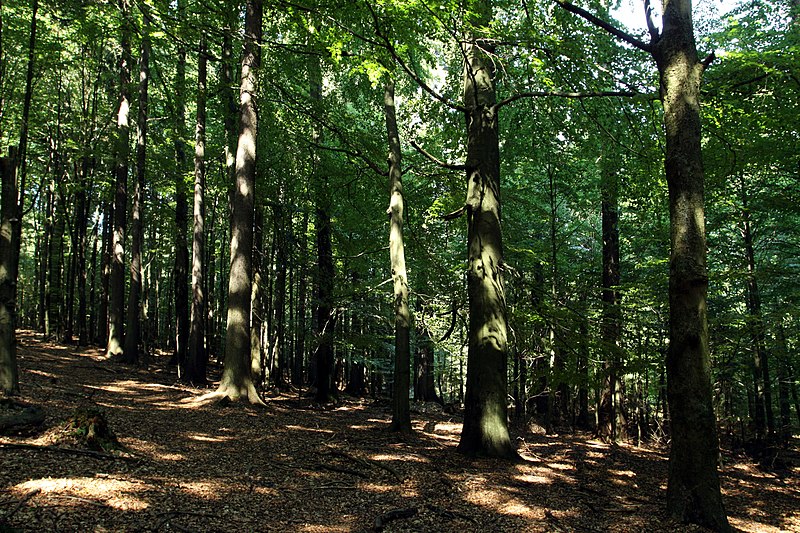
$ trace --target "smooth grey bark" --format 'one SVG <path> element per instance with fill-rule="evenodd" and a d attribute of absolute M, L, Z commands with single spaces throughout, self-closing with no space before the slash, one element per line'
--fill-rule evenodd
<path fill-rule="evenodd" d="M 194 188 L 193 200 L 192 281 L 192 294 L 188 356 L 186 367 L 186 378 L 189 382 L 203 386 L 206 382 L 207 353 L 205 342 L 206 308 L 204 284 L 205 260 L 205 209 L 204 204 L 206 168 L 205 164 L 207 65 L 206 39 L 204 33 L 200 39 L 198 50 L 198 87 L 196 113 Z"/>
<path fill-rule="evenodd" d="M 507 330 L 506 303 L 503 280 L 503 250 L 501 224 L 500 179 L 500 162 L 498 128 L 498 110 L 494 82 L 495 73 L 494 48 L 493 42 L 479 37 L 492 21 L 492 8 L 489 0 L 474 0 L 469 3 L 471 33 L 463 47 L 465 66 L 463 93 L 467 131 L 466 161 L 467 194 L 465 205 L 468 228 L 468 264 L 467 277 L 469 309 L 467 378 L 463 427 L 458 449 L 463 454 L 510 458 L 518 458 L 509 436 L 507 416 Z"/>
<path fill-rule="evenodd" d="M 390 429 L 394 431 L 407 432 L 412 431 L 409 401 L 410 373 L 410 339 L 411 315 L 408 303 L 409 289 L 407 277 L 403 237 L 403 229 L 404 201 L 401 165 L 402 155 L 396 116 L 395 85 L 393 78 L 389 77 L 385 83 L 384 98 L 384 106 L 388 143 L 388 167 L 390 198 L 387 213 L 389 217 L 389 245 L 391 272 L 393 280 L 393 304 L 395 335 L 393 407 L 393 413 Z"/>
<path fill-rule="evenodd" d="M 132 208 L 130 283 L 124 351 L 124 361 L 129 364 L 134 364 L 139 361 L 140 348 L 143 344 L 142 339 L 142 293 L 143 289 L 142 264 L 144 201 L 144 191 L 146 175 L 146 162 L 148 103 L 149 68 L 150 43 L 149 38 L 149 16 L 145 7 L 143 10 L 144 23 L 142 29 L 142 39 L 140 47 L 138 99 L 138 110 L 136 139 L 136 179 L 134 186 Z"/>
<path fill-rule="evenodd" d="M 258 117 L 256 101 L 257 75 L 261 59 L 260 41 L 262 34 L 262 21 L 263 15 L 262 0 L 248 0 L 246 5 L 245 28 L 245 41 L 241 68 L 239 141 L 237 145 L 235 179 L 232 197 L 232 222 L 226 339 L 224 369 L 219 387 L 211 397 L 245 401 L 255 404 L 262 404 L 252 379 L 249 322 L 251 307 L 254 198 Z"/>
<path fill-rule="evenodd" d="M 120 97 L 117 115 L 115 156 L 114 221 L 109 288 L 109 326 L 106 353 L 107 357 L 117 357 L 123 355 L 124 345 L 125 248 L 125 238 L 127 211 L 127 185 L 129 149 L 129 130 L 130 88 L 132 59 L 130 47 L 130 28 L 129 23 L 130 9 L 128 0 L 119 0 L 119 8 L 122 14 L 120 30 L 121 54 L 119 68 L 119 87 Z"/>

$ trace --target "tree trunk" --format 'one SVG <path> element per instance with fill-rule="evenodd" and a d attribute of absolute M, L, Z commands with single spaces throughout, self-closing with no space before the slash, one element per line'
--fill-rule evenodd
<path fill-rule="evenodd" d="M 143 15 L 142 40 L 140 49 L 136 157 L 136 180 L 134 186 L 132 209 L 130 282 L 124 355 L 125 363 L 134 364 L 138 362 L 142 342 L 141 333 L 142 329 L 141 296 L 143 287 L 142 276 L 142 264 L 144 201 L 144 193 L 146 173 L 146 161 L 148 102 L 149 65 L 150 44 L 149 39 L 149 22 L 147 10 L 143 7 Z"/>
<path fill-rule="evenodd" d="M 17 285 L 22 237 L 22 220 L 24 212 L 24 203 L 26 195 L 26 179 L 27 149 L 30 111 L 32 100 L 36 53 L 37 17 L 39 0 L 32 0 L 32 11 L 30 29 L 27 68 L 21 127 L 16 161 L 17 199 L 17 212 L 15 216 L 18 222 L 12 225 L 14 232 L 12 236 L 12 244 L 13 252 L 11 256 L 12 261 L 11 268 L 11 277 L 13 281 L 14 300 L 16 304 L 18 286 Z"/>
<path fill-rule="evenodd" d="M 277 206 L 274 210 L 274 236 L 276 260 L 276 270 L 274 292 L 273 316 L 274 338 L 272 347 L 277 366 L 271 380 L 274 385 L 280 389 L 285 389 L 288 365 L 288 352 L 285 345 L 286 322 L 285 318 L 287 279 L 287 236 L 286 223 L 287 213 L 284 207 L 285 197 L 284 186 L 281 182 L 279 186 Z"/>
<path fill-rule="evenodd" d="M 309 217 L 309 213 L 307 209 L 303 213 L 303 220 L 301 228 L 299 244 L 300 248 L 298 284 L 297 295 L 297 312 L 295 336 L 296 336 L 293 370 L 292 375 L 292 382 L 295 386 L 302 387 L 303 383 L 303 372 L 305 356 L 306 324 L 307 300 L 307 287 L 306 283 L 307 279 L 308 246 L 307 237 Z"/>
<path fill-rule="evenodd" d="M 15 333 L 16 319 L 15 284 L 12 266 L 14 262 L 13 254 L 17 252 L 13 246 L 14 225 L 20 223 L 16 216 L 18 214 L 17 193 L 16 148 L 10 148 L 8 157 L 0 158 L 0 177 L 2 181 L 2 203 L 0 207 L 0 394 L 13 395 L 19 393 L 19 383 Z"/>
<path fill-rule="evenodd" d="M 671 245 L 669 291 L 670 317 L 670 342 L 667 357 L 667 387 L 672 439 L 667 496 L 667 510 L 673 517 L 720 531 L 730 531 L 721 496 L 717 468 L 719 451 L 712 397 L 706 304 L 708 282 L 704 214 L 704 180 L 701 149 L 700 86 L 705 65 L 699 61 L 695 45 L 690 0 L 663 0 L 663 33 L 653 46 L 653 54 L 659 70 L 666 137 L 665 169 L 669 192 L 671 231 Z"/>
<path fill-rule="evenodd" d="M 470 3 L 469 22 L 473 32 L 464 46 L 465 68 L 463 98 L 467 128 L 467 197 L 465 202 L 468 225 L 468 265 L 467 278 L 469 302 L 469 340 L 464 423 L 458 448 L 461 453 L 506 458 L 518 457 L 512 445 L 507 426 L 507 331 L 506 304 L 503 282 L 503 253 L 501 223 L 499 143 L 498 136 L 498 114 L 494 83 L 494 47 L 492 41 L 482 41 L 479 36 L 493 20 L 490 0 L 475 0 Z"/>
<path fill-rule="evenodd" d="M 205 209 L 204 205 L 205 183 L 205 143 L 206 111 L 207 61 L 205 34 L 200 37 L 198 53 L 198 82 L 196 128 L 193 221 L 192 270 L 192 298 L 188 361 L 186 367 L 186 379 L 191 383 L 198 385 L 206 385 L 207 355 L 205 341 L 206 312 L 204 287 L 205 255 L 205 236 L 204 229 Z"/>
<path fill-rule="evenodd" d="M 186 143 L 187 134 L 186 129 L 185 101 L 186 87 L 186 47 L 181 43 L 178 47 L 178 54 L 175 83 L 175 110 L 176 114 L 175 133 L 175 143 L 176 171 L 175 175 L 176 197 L 175 221 L 176 225 L 174 285 L 175 309 L 175 350 L 173 358 L 179 367 L 179 376 L 182 380 L 186 371 L 186 362 L 188 350 L 189 326 L 189 300 L 188 295 L 189 277 L 188 226 L 188 185 L 186 181 L 187 164 Z M 185 0 L 177 0 L 177 15 L 180 27 L 184 25 L 182 18 L 185 12 Z"/>
<path fill-rule="evenodd" d="M 253 230 L 252 271 L 252 284 L 250 300 L 250 324 L 249 328 L 250 342 L 250 354 L 252 378 L 256 381 L 256 385 L 260 387 L 264 384 L 265 373 L 272 368 L 264 364 L 264 347 L 262 341 L 262 328 L 264 324 L 264 297 L 262 288 L 264 281 L 262 275 L 262 271 L 264 263 L 264 237 L 263 233 L 264 223 L 264 209 L 262 205 L 255 206 Z"/>
<path fill-rule="evenodd" d="M 385 85 L 384 98 L 384 108 L 389 148 L 388 155 L 390 199 L 387 211 L 390 226 L 389 239 L 390 261 L 393 284 L 393 303 L 395 334 L 393 415 L 390 430 L 404 432 L 411 432 L 411 423 L 409 401 L 410 369 L 410 337 L 411 315 L 408 303 L 409 288 L 407 278 L 404 249 L 403 230 L 404 201 L 401 168 L 401 159 L 402 155 L 396 116 L 394 80 L 388 77 Z"/>
<path fill-rule="evenodd" d="M 332 250 L 331 204 L 329 181 L 326 167 L 317 153 L 314 158 L 312 179 L 315 195 L 315 215 L 317 262 L 316 288 L 317 292 L 316 325 L 317 344 L 314 356 L 315 367 L 316 401 L 323 403 L 329 402 L 332 396 L 336 396 L 336 391 L 332 383 L 334 367 L 334 337 L 336 318 L 333 308 L 333 296 L 334 268 Z M 311 98 L 318 112 L 322 113 L 322 80 L 321 69 L 318 56 L 311 59 L 309 68 L 310 92 Z M 321 134 L 318 130 L 313 133 L 313 143 L 318 146 L 322 141 Z"/>
<path fill-rule="evenodd" d="M 260 43 L 262 32 L 262 0 L 247 0 L 245 21 L 245 42 L 242 60 L 240 99 L 240 123 L 232 207 L 232 224 L 225 357 L 223 375 L 218 389 L 213 396 L 246 401 L 255 404 L 262 404 L 255 388 L 251 372 L 251 362 L 249 320 L 251 308 L 253 231 L 254 213 L 254 193 L 256 162 L 256 148 L 258 117 L 256 103 L 257 74 L 261 56 Z"/>
<path fill-rule="evenodd" d="M 603 382 L 598 417 L 597 436 L 611 442 L 627 439 L 626 426 L 627 422 L 624 410 L 624 398 L 621 378 L 622 374 L 621 350 L 619 346 L 622 328 L 619 286 L 621 278 L 620 264 L 618 185 L 618 177 L 611 167 L 613 163 L 605 155 L 602 164 L 601 203 L 602 233 L 602 322 L 601 329 L 605 355 L 603 366 Z"/>
<path fill-rule="evenodd" d="M 121 29 L 121 45 L 122 53 L 119 69 L 119 80 L 120 100 L 117 117 L 115 157 L 114 229 L 113 234 L 109 291 L 109 327 L 106 353 L 108 357 L 117 357 L 123 355 L 124 335 L 124 309 L 125 275 L 124 269 L 125 253 L 125 239 L 127 204 L 127 177 L 128 173 L 129 137 L 130 82 L 132 58 L 130 48 L 130 15 L 129 0 L 119 0 L 119 7 L 122 14 Z"/>
<path fill-rule="evenodd" d="M 109 325 L 109 311 L 112 250 L 113 250 L 114 204 L 108 201 L 104 206 L 103 225 L 101 248 L 101 293 L 99 315 L 96 342 L 100 347 L 107 344 Z"/>
<path fill-rule="evenodd" d="M 767 441 L 771 440 L 775 434 L 775 424 L 772 403 L 771 382 L 765 338 L 763 318 L 761 312 L 761 299 L 757 279 L 755 256 L 747 190 L 743 178 L 741 184 L 742 220 L 741 233 L 745 249 L 745 255 L 747 266 L 747 307 L 750 318 L 749 328 L 751 333 L 753 356 L 752 368 L 754 387 L 754 421 L 757 441 L 763 443 L 765 436 Z"/>

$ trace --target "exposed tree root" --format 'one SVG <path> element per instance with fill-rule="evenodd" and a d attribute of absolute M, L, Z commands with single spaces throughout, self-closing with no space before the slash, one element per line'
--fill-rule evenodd
<path fill-rule="evenodd" d="M 201 396 L 192 402 L 204 405 L 212 403 L 217 403 L 223 405 L 240 402 L 249 404 L 254 406 L 263 407 L 266 405 L 259 396 L 255 388 L 251 383 L 240 388 L 233 385 L 221 385 L 217 390 Z"/>

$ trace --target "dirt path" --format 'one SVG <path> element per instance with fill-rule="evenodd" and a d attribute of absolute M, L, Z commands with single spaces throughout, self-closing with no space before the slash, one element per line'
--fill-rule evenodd
<path fill-rule="evenodd" d="M 22 332 L 19 353 L 24 401 L 44 406 L 49 432 L 0 437 L 0 444 L 52 445 L 58 425 L 79 407 L 97 407 L 106 414 L 113 431 L 138 460 L 104 459 L 37 449 L 0 449 L 0 531 L 205 531 L 280 531 L 327 532 L 349 531 L 512 532 L 565 531 L 700 531 L 668 521 L 663 512 L 667 456 L 660 450 L 623 446 L 612 448 L 584 437 L 523 435 L 519 447 L 528 460 L 519 464 L 467 459 L 455 453 L 461 421 L 441 413 L 413 413 L 416 435 L 404 438 L 386 432 L 390 418 L 388 402 L 348 400 L 335 408 L 320 408 L 308 400 L 286 395 L 269 400 L 267 408 L 254 410 L 236 406 L 199 406 L 191 400 L 208 391 L 181 386 L 160 360 L 147 369 L 122 367 L 102 360 L 101 351 L 75 349 L 41 342 L 38 335 Z M 800 466 L 790 465 L 778 476 L 729 459 L 722 472 L 731 524 L 744 531 L 800 531 Z"/>

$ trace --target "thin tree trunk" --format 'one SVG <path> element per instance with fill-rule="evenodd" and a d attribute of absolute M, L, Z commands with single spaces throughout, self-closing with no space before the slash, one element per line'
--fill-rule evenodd
<path fill-rule="evenodd" d="M 204 224 L 205 212 L 204 204 L 205 184 L 205 147 L 207 60 L 205 34 L 200 37 L 198 56 L 198 81 L 195 158 L 194 200 L 193 215 L 192 301 L 189 346 L 189 358 L 187 364 L 186 379 L 191 383 L 202 385 L 206 383 L 207 353 L 205 343 L 205 332 L 206 312 L 204 286 L 203 282 L 205 266 L 204 262 L 205 244 Z"/>
<path fill-rule="evenodd" d="M 307 302 L 307 287 L 306 283 L 307 279 L 308 246 L 307 237 L 309 217 L 309 213 L 307 209 L 303 213 L 303 220 L 300 233 L 300 254 L 299 261 L 300 265 L 298 278 L 297 301 L 297 311 L 296 328 L 295 333 L 296 337 L 292 380 L 294 385 L 301 388 L 303 384 L 303 372 L 305 357 L 306 324 Z"/>
<path fill-rule="evenodd" d="M 262 275 L 264 260 L 263 240 L 264 214 L 264 207 L 260 205 L 255 208 L 253 231 L 252 270 L 252 286 L 250 300 L 250 352 L 252 377 L 256 382 L 257 387 L 262 386 L 267 372 L 272 370 L 271 366 L 264 363 L 264 347 L 262 341 L 262 327 L 264 323 L 264 298 L 262 287 L 264 281 Z"/>
<path fill-rule="evenodd" d="M 178 56 L 174 89 L 176 121 L 175 126 L 175 152 L 176 164 L 175 183 L 176 205 L 175 218 L 176 226 L 174 284 L 175 314 L 175 351 L 173 358 L 179 367 L 179 378 L 184 378 L 188 349 L 189 327 L 189 303 L 188 299 L 189 275 L 188 230 L 188 185 L 185 178 L 187 167 L 186 140 L 187 136 L 185 108 L 186 80 L 186 47 L 181 43 L 178 47 Z M 185 0 L 177 0 L 177 14 L 180 26 L 184 24 L 183 19 L 186 7 Z"/>
<path fill-rule="evenodd" d="M 611 168 L 612 163 L 605 155 L 602 164 L 603 175 L 601 184 L 602 250 L 602 323 L 601 328 L 605 356 L 603 366 L 603 381 L 600 406 L 598 412 L 597 436 L 607 441 L 616 442 L 627 438 L 626 426 L 627 422 L 624 406 L 623 388 L 621 379 L 622 373 L 619 344 L 622 330 L 619 286 L 621 278 L 620 268 L 619 219 L 618 192 L 618 177 Z"/>
<path fill-rule="evenodd" d="M 410 372 L 410 337 L 411 315 L 408 303 L 409 288 L 406 270 L 403 236 L 403 228 L 404 202 L 401 163 L 402 155 L 396 116 L 394 79 L 388 77 L 385 85 L 384 98 L 384 107 L 389 149 L 388 153 L 390 192 L 390 199 L 387 211 L 390 226 L 389 239 L 390 261 L 393 284 L 393 304 L 395 335 L 393 416 L 390 429 L 394 431 L 407 432 L 412 431 L 411 424 L 409 398 Z"/>
<path fill-rule="evenodd" d="M 130 283 L 127 317 L 127 326 L 124 351 L 124 361 L 130 365 L 138 362 L 142 344 L 142 292 L 143 288 L 142 273 L 142 256 L 144 224 L 144 192 L 146 176 L 146 161 L 148 105 L 149 63 L 150 46 L 149 37 L 149 15 L 145 6 L 143 9 L 142 39 L 140 48 L 136 156 L 136 180 L 134 184 L 132 209 Z"/>

